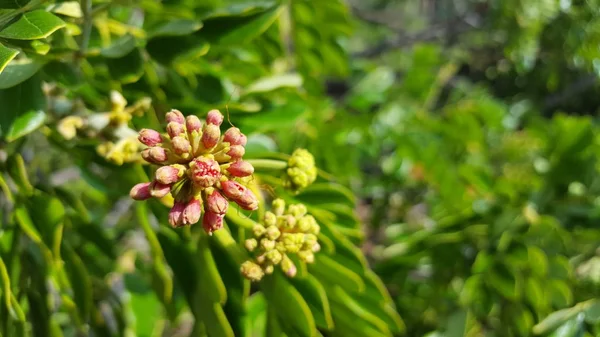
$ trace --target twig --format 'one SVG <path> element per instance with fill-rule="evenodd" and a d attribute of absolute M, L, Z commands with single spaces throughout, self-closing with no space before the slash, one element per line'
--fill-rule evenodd
<path fill-rule="evenodd" d="M 77 54 L 76 62 L 78 63 L 83 57 L 86 53 L 89 43 L 93 21 L 92 16 L 92 0 L 81 0 L 81 8 L 83 16 L 83 25 L 82 32 L 80 40 L 80 48 Z"/>

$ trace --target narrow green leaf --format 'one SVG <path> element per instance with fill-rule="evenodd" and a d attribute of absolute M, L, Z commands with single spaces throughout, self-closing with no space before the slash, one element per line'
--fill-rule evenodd
<path fill-rule="evenodd" d="M 85 266 L 85 265 L 79 256 L 67 245 L 62 245 L 63 250 L 62 253 L 65 259 L 65 265 L 74 295 L 74 300 L 77 305 L 77 308 L 81 317 L 85 321 L 89 320 L 93 304 L 92 284 L 91 279 Z"/>
<path fill-rule="evenodd" d="M 302 296 L 289 282 L 281 273 L 277 272 L 271 276 L 264 278 L 260 287 L 268 301 L 269 305 L 273 305 L 280 322 L 287 324 L 294 330 L 292 332 L 302 337 L 311 337 L 316 335 L 316 325 L 313 317 L 310 308 Z"/>
<path fill-rule="evenodd" d="M 227 299 L 227 294 L 225 286 L 217 268 L 216 264 L 213 258 L 212 253 L 209 247 L 208 239 L 209 239 L 207 235 L 202 235 L 198 241 L 198 254 L 197 259 L 199 274 L 199 287 L 197 291 L 201 292 L 213 302 L 224 304 Z"/>
<path fill-rule="evenodd" d="M 47 10 L 54 13 L 63 15 L 75 18 L 81 18 L 83 15 L 79 1 L 64 1 L 66 2 L 55 3 L 48 6 Z"/>
<path fill-rule="evenodd" d="M 317 277 L 322 284 L 338 284 L 347 291 L 354 292 L 362 292 L 365 288 L 365 284 L 361 277 L 357 274 L 343 265 L 334 260 L 330 257 L 322 254 L 317 254 L 315 263 L 308 265 L 309 272 Z"/>
<path fill-rule="evenodd" d="M 44 124 L 46 117 L 45 112 L 41 111 L 29 111 L 24 114 L 16 118 L 7 133 L 6 138 L 9 142 L 13 141 L 26 135 L 34 131 Z"/>
<path fill-rule="evenodd" d="M 132 52 L 136 47 L 136 40 L 132 35 L 128 34 L 121 37 L 116 40 L 109 46 L 101 49 L 100 54 L 107 58 L 120 58 Z"/>
<path fill-rule="evenodd" d="M 20 205 L 15 211 L 15 216 L 20 227 L 23 231 L 30 239 L 36 243 L 42 243 L 42 239 L 41 236 L 33 224 L 33 223 L 26 208 Z"/>
<path fill-rule="evenodd" d="M 12 293 L 10 285 L 10 279 L 7 268 L 2 258 L 0 256 L 0 289 L 3 291 L 0 293 L 4 299 L 6 307 L 10 313 L 11 309 L 12 311 L 10 298 L 11 300 Z"/>
<path fill-rule="evenodd" d="M 194 33 L 202 28 L 203 24 L 199 21 L 184 19 L 176 19 L 165 23 L 149 31 L 149 37 L 168 36 L 183 36 Z"/>
<path fill-rule="evenodd" d="M 32 40 L 45 38 L 49 36 L 55 31 L 67 25 L 58 17 L 44 10 L 35 10 L 35 11 L 24 13 L 18 20 L 7 27 L 0 31 L 0 37 L 9 39 L 24 40 Z"/>
<path fill-rule="evenodd" d="M 351 191 L 341 185 L 332 183 L 315 183 L 308 187 L 294 198 L 308 204 L 318 205 L 322 203 L 328 203 L 345 204 L 351 207 L 355 207 L 355 199 Z"/>
<path fill-rule="evenodd" d="M 329 289 L 329 298 L 332 302 L 336 302 L 341 304 L 353 313 L 356 317 L 369 323 L 380 331 L 386 335 L 391 335 L 388 325 L 385 321 L 360 305 L 360 303 L 356 301 L 350 296 L 339 286 L 334 286 Z"/>
<path fill-rule="evenodd" d="M 43 123 L 45 118 L 44 110 L 46 105 L 46 100 L 41 87 L 41 79 L 38 73 L 30 78 L 19 84 L 10 88 L 0 90 L 0 102 L 3 102 L 0 106 L 0 128 L 4 137 L 12 141 L 33 131 Z"/>
<path fill-rule="evenodd" d="M 19 52 L 18 50 L 13 49 L 6 47 L 0 43 L 0 75 L 4 70 L 5 68 L 9 63 Z"/>
<path fill-rule="evenodd" d="M 290 281 L 302 295 L 310 308 L 312 314 L 318 327 L 323 329 L 330 330 L 334 327 L 333 319 L 331 313 L 326 291 L 316 278 L 309 274 L 304 279 L 297 276 L 291 279 Z"/>
<path fill-rule="evenodd" d="M 34 189 L 29 180 L 28 174 L 25 163 L 23 157 L 18 153 L 14 153 L 8 160 L 8 172 L 10 176 L 14 182 L 18 187 L 20 192 L 25 195 L 29 195 L 33 193 Z"/>

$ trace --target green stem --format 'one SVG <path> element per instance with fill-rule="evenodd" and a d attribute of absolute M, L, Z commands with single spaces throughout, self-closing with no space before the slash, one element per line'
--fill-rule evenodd
<path fill-rule="evenodd" d="M 260 169 L 269 170 L 281 170 L 286 169 L 288 165 L 287 162 L 279 160 L 265 159 L 250 159 L 246 161 L 253 165 L 254 168 L 260 170 Z"/>
<path fill-rule="evenodd" d="M 240 265 L 248 259 L 247 254 L 238 246 L 236 241 L 232 237 L 230 232 L 225 229 L 222 229 L 214 232 L 213 236 L 217 241 L 219 245 L 225 249 L 236 262 Z"/>
<path fill-rule="evenodd" d="M 92 0 L 81 0 L 81 4 L 80 4 L 83 16 L 83 23 L 82 32 L 80 40 L 80 48 L 77 53 L 77 57 L 76 62 L 79 62 L 86 53 L 88 48 L 92 27 L 93 22 L 92 15 Z"/>
<path fill-rule="evenodd" d="M 6 197 L 10 203 L 14 203 L 14 197 L 4 178 L 2 174 L 0 174 L 0 187 L 4 193 Z"/>

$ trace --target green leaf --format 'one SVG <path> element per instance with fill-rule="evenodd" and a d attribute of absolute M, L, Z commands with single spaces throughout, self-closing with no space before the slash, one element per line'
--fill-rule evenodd
<path fill-rule="evenodd" d="M 77 308 L 82 319 L 86 321 L 89 319 L 93 304 L 92 283 L 90 276 L 84 263 L 78 255 L 68 245 L 64 244 L 62 246 L 62 254 L 65 260 L 65 266 L 70 282 L 72 289 L 73 287 L 74 300 L 77 305 Z"/>
<path fill-rule="evenodd" d="M 81 18 L 83 15 L 81 8 L 81 5 L 79 1 L 66 1 L 63 2 L 52 4 L 47 8 L 48 11 L 67 16 L 75 18 Z"/>
<path fill-rule="evenodd" d="M 198 239 L 198 255 L 196 258 L 198 264 L 199 278 L 198 291 L 205 293 L 205 296 L 213 302 L 224 304 L 227 300 L 227 294 L 225 286 L 220 275 L 208 244 L 208 235 L 204 235 Z"/>
<path fill-rule="evenodd" d="M 245 337 L 260 336 L 264 336 L 266 327 L 267 305 L 264 294 L 258 292 L 249 297 L 249 298 L 246 302 L 247 315 L 245 317 L 246 334 Z"/>
<path fill-rule="evenodd" d="M 6 47 L 0 43 L 0 75 L 4 70 L 5 68 L 9 63 L 19 52 L 18 50 L 13 49 Z"/>
<path fill-rule="evenodd" d="M 291 279 L 290 281 L 302 295 L 310 308 L 312 314 L 318 327 L 323 329 L 330 330 L 334 327 L 333 319 L 331 315 L 329 303 L 326 292 L 322 285 L 312 275 L 308 274 L 306 278 L 302 278 L 296 277 Z"/>
<path fill-rule="evenodd" d="M 21 83 L 33 76 L 41 67 L 43 63 L 38 62 L 28 59 L 24 60 L 21 60 L 10 63 L 4 70 L 3 72 L 0 72 L 0 89 L 6 89 L 12 87 Z"/>
<path fill-rule="evenodd" d="M 317 277 L 322 284 L 339 284 L 344 289 L 351 292 L 362 292 L 365 288 L 365 284 L 361 277 L 350 269 L 339 263 L 328 256 L 321 254 L 317 254 L 315 263 L 308 266 L 309 272 Z"/>
<path fill-rule="evenodd" d="M 149 31 L 149 35 L 151 38 L 161 36 L 183 36 L 191 34 L 201 29 L 203 25 L 202 22 L 197 21 L 193 20 L 183 19 L 176 19 L 165 23 Z"/>
<path fill-rule="evenodd" d="M 0 120 L 0 128 L 5 138 L 9 141 L 13 141 L 33 131 L 43 124 L 45 117 L 44 110 L 46 105 L 45 98 L 41 86 L 41 80 L 38 73 L 29 79 L 17 85 L 7 89 L 0 90 Z"/>
<path fill-rule="evenodd" d="M 553 305 L 557 307 L 565 307 L 569 305 L 573 302 L 573 295 L 570 288 L 566 282 L 558 280 L 550 280 L 547 284 L 547 295 L 551 300 Z"/>
<path fill-rule="evenodd" d="M 527 248 L 529 261 L 528 263 L 532 270 L 537 276 L 542 277 L 546 277 L 548 272 L 549 266 L 548 260 L 546 254 L 539 248 L 534 246 L 530 246 Z"/>
<path fill-rule="evenodd" d="M 82 83 L 77 72 L 76 68 L 73 64 L 64 62 L 54 61 L 44 65 L 43 72 L 53 80 L 64 85 L 68 87 L 74 87 Z"/>
<path fill-rule="evenodd" d="M 204 27 L 196 34 L 201 38 L 205 39 L 210 43 L 218 43 L 224 45 L 236 45 L 248 42 L 265 32 L 276 20 L 283 10 L 284 6 L 275 6 L 265 11 L 245 16 L 226 16 L 209 18 L 204 21 Z"/>
<path fill-rule="evenodd" d="M 296 88 L 301 87 L 303 82 L 302 78 L 299 74 L 295 73 L 291 73 L 289 74 L 281 74 L 259 79 L 251 84 L 246 88 L 244 92 L 245 94 L 269 92 L 277 89 L 286 87 L 291 88 Z"/>
<path fill-rule="evenodd" d="M 294 198 L 305 203 L 317 205 L 324 203 L 342 203 L 354 208 L 355 199 L 351 191 L 341 185 L 332 183 L 316 183 L 311 185 L 300 193 Z"/>
<path fill-rule="evenodd" d="M 329 298 L 332 302 L 336 302 L 342 305 L 349 310 L 359 319 L 367 322 L 378 330 L 386 335 L 391 335 L 388 324 L 377 315 L 362 306 L 339 286 L 336 285 L 328 289 Z"/>
<path fill-rule="evenodd" d="M 116 59 L 121 58 L 130 53 L 136 48 L 137 41 L 132 35 L 128 34 L 121 37 L 116 40 L 110 45 L 100 50 L 100 55 L 107 58 L 114 58 Z"/>
<path fill-rule="evenodd" d="M 281 273 L 277 272 L 271 276 L 265 277 L 262 282 L 261 288 L 267 299 L 269 305 L 273 305 L 280 322 L 282 326 L 289 325 L 293 333 L 302 337 L 311 337 L 316 335 L 316 325 L 309 306 L 303 298 L 301 294 L 297 291 Z"/>
<path fill-rule="evenodd" d="M 15 153 L 15 154 L 8 158 L 8 172 L 10 176 L 18 187 L 21 193 L 25 195 L 29 195 L 33 193 L 34 189 L 29 180 L 28 173 L 23 157 L 19 153 Z"/>
<path fill-rule="evenodd" d="M 52 33 L 66 25 L 60 18 L 44 10 L 35 10 L 35 11 L 24 13 L 18 20 L 7 27 L 0 31 L 0 37 L 9 39 L 24 40 L 32 40 L 45 38 L 51 35 Z"/>
<path fill-rule="evenodd" d="M 144 73 L 144 58 L 140 48 L 135 48 L 121 58 L 109 58 L 107 61 L 107 65 L 112 78 L 125 84 L 137 82 L 141 78 Z"/>
<path fill-rule="evenodd" d="M 16 9 L 21 8 L 30 2 L 30 0 L 0 0 L 0 8 L 3 9 Z"/>

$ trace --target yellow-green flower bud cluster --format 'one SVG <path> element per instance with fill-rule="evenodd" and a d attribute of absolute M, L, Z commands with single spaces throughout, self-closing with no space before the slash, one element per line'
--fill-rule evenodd
<path fill-rule="evenodd" d="M 317 170 L 314 158 L 310 152 L 304 149 L 296 149 L 288 161 L 288 167 L 286 170 L 286 175 L 284 182 L 285 187 L 296 193 L 307 187 L 315 181 L 317 177 Z"/>
<path fill-rule="evenodd" d="M 111 111 L 98 113 L 70 115 L 63 118 L 57 124 L 57 130 L 67 141 L 78 137 L 90 139 L 98 139 L 102 141 L 95 147 L 98 154 L 107 160 L 118 165 L 125 163 L 138 162 L 143 162 L 138 153 L 145 147 L 137 141 L 138 136 L 137 132 L 128 127 L 128 123 L 132 118 L 133 115 L 140 115 L 150 109 L 151 100 L 148 98 L 144 98 L 134 103 L 133 105 L 127 106 L 127 102 L 119 92 L 113 91 L 111 94 Z M 84 107 L 80 110 L 85 111 Z"/>
<path fill-rule="evenodd" d="M 245 248 L 254 254 L 254 261 L 247 261 L 242 265 L 241 272 L 247 278 L 253 281 L 258 281 L 266 274 L 271 274 L 278 265 L 286 275 L 292 278 L 297 273 L 297 267 L 290 258 L 290 254 L 296 254 L 301 261 L 308 263 L 314 263 L 314 254 L 321 249 L 317 239 L 320 228 L 313 216 L 307 214 L 307 208 L 302 204 L 292 204 L 287 207 L 282 199 L 275 199 L 272 204 L 271 211 L 266 212 L 261 224 L 257 224 L 252 228 L 253 237 L 245 241 Z"/>

